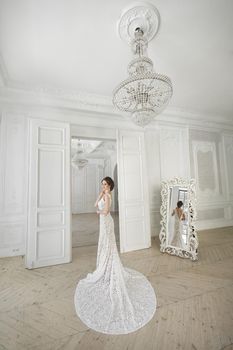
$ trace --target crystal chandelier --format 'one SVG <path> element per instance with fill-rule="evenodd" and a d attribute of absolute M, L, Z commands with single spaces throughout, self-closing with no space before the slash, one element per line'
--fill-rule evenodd
<path fill-rule="evenodd" d="M 71 163 L 74 168 L 78 168 L 79 170 L 83 168 L 87 165 L 88 165 L 88 159 L 85 158 L 85 155 L 84 146 L 79 140 L 77 144 L 77 150 L 75 154 L 73 156 L 71 160 Z"/>
<path fill-rule="evenodd" d="M 154 118 L 157 115 L 166 107 L 170 100 L 173 92 L 171 80 L 167 76 L 159 74 L 153 71 L 153 62 L 147 55 L 148 40 L 142 28 L 138 27 L 134 29 L 134 37 L 131 41 L 131 45 L 134 55 L 133 60 L 129 63 L 128 68 L 129 77 L 117 86 L 113 92 L 113 105 L 122 111 L 131 113 L 131 118 L 134 123 L 142 127 L 143 127 L 150 123 Z"/>

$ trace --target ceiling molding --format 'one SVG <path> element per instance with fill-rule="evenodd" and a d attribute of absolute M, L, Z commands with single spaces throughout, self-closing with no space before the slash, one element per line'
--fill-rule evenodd
<path fill-rule="evenodd" d="M 28 105 L 37 105 L 48 106 L 56 108 L 63 108 L 88 111 L 92 112 L 113 114 L 114 115 L 119 116 L 119 112 L 113 107 L 110 97 L 72 91 L 66 91 L 62 89 L 44 88 L 32 88 L 19 86 L 7 83 L 7 86 L 1 87 L 0 96 L 0 101 L 5 102 L 16 103 Z"/>
<path fill-rule="evenodd" d="M 162 112 L 161 116 L 165 115 L 173 117 L 181 118 L 187 121 L 191 120 L 195 121 L 194 120 L 202 122 L 203 124 L 207 123 L 214 123 L 229 124 L 233 125 L 233 113 L 232 111 L 232 115 L 227 115 L 223 113 L 221 114 L 216 114 L 205 112 L 199 112 L 192 110 L 189 109 L 188 111 L 182 108 L 167 107 L 163 113 Z"/>
<path fill-rule="evenodd" d="M 47 87 L 35 86 L 31 86 L 15 81 L 11 79 L 8 72 L 1 53 L 0 54 L 0 87 L 5 87 L 5 91 L 1 91 L 7 99 L 7 95 L 13 95 L 17 98 L 20 94 L 22 98 L 27 95 L 33 98 L 34 101 L 41 102 L 42 104 L 49 100 L 51 105 L 52 99 L 55 107 L 57 105 L 58 99 L 62 102 L 64 106 L 70 102 L 76 105 L 76 108 L 81 109 L 93 111 L 99 110 L 102 112 L 110 112 L 117 115 L 119 114 L 113 106 L 111 96 L 106 96 L 71 90 L 67 90 L 60 88 Z"/>
<path fill-rule="evenodd" d="M 129 120 L 129 113 L 121 113 L 114 108 L 111 97 L 110 96 L 106 96 L 74 91 L 68 91 L 63 89 L 42 87 L 31 87 L 7 80 L 6 82 L 7 72 L 8 71 L 0 69 L 0 71 L 2 73 L 4 85 L 0 87 L 0 102 L 12 105 L 14 104 L 23 105 L 28 109 L 37 107 L 38 108 L 46 108 L 50 109 L 76 113 L 79 112 L 84 113 L 85 118 L 88 114 L 91 118 L 99 116 L 102 119 L 109 119 L 109 117 L 116 122 L 121 122 L 125 119 Z M 206 127 L 225 129 L 229 126 L 233 129 L 233 116 L 205 113 L 200 113 L 193 111 L 189 111 L 179 108 L 167 107 L 164 111 L 155 118 L 154 125 L 161 122 L 167 123 L 187 125 L 196 125 Z M 0 68 L 2 67 L 1 62 L 0 63 Z"/>
<path fill-rule="evenodd" d="M 124 116 L 113 108 L 111 94 L 118 82 L 126 78 L 128 64 L 134 55 L 126 44 L 120 40 L 117 30 L 119 24 L 126 36 L 131 37 L 135 30 L 135 26 L 140 26 L 153 37 L 153 32 L 159 29 L 155 39 L 150 42 L 148 52 L 158 72 L 165 72 L 172 80 L 174 87 L 173 99 L 164 112 L 156 117 L 154 123 L 158 120 L 184 124 L 192 123 L 201 124 L 216 123 L 217 126 L 232 124 L 233 116 L 232 60 L 233 42 L 229 34 L 233 29 L 232 13 L 233 1 L 228 0 L 224 6 L 219 0 L 211 0 L 211 12 L 208 1 L 200 3 L 194 0 L 184 2 L 180 8 L 173 3 L 167 1 L 156 4 L 152 3 L 152 9 L 156 5 L 161 13 L 161 27 L 150 11 L 143 10 L 148 6 L 147 2 L 125 0 L 117 1 L 75 2 L 59 1 L 54 12 L 53 2 L 13 1 L 2 1 L 0 7 L 1 30 L 0 53 L 0 95 L 1 106 L 15 104 L 15 109 L 20 108 L 48 110 L 65 113 L 83 113 L 92 115 L 96 114 L 105 121 L 110 114 L 114 120 L 123 120 Z M 95 40 L 98 27 L 98 35 L 105 40 Z M 92 90 L 96 94 L 89 94 Z"/>
<path fill-rule="evenodd" d="M 129 122 L 129 113 L 119 112 L 113 105 L 111 96 L 107 96 L 89 93 L 82 91 L 66 90 L 61 88 L 57 88 L 36 86 L 29 86 L 19 82 L 14 81 L 10 77 L 3 58 L 0 52 L 0 103 L 17 104 L 28 106 L 41 106 L 56 109 L 89 113 L 92 118 L 94 114 L 101 114 L 102 118 L 114 118 L 115 121 L 124 121 L 125 117 Z M 155 118 L 154 125 L 158 122 L 166 122 L 182 124 L 202 125 L 204 127 L 216 127 L 226 129 L 228 126 L 233 127 L 233 111 L 231 115 L 221 114 L 213 114 L 194 111 L 189 109 L 188 111 L 182 108 L 176 108 L 168 106 L 165 110 Z"/>

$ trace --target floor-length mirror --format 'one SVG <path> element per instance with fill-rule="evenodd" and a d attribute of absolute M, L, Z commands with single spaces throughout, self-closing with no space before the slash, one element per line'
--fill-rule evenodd
<path fill-rule="evenodd" d="M 87 139 L 76 137 L 72 137 L 71 142 L 71 188 L 72 210 L 72 247 L 88 246 L 93 245 L 97 245 L 99 234 L 99 220 L 94 204 L 101 189 L 101 181 L 105 176 L 109 176 L 114 180 L 115 186 L 112 195 L 112 200 L 111 214 L 114 220 L 115 233 L 117 244 L 119 244 L 119 226 L 118 203 L 117 167 L 116 140 Z"/>
<path fill-rule="evenodd" d="M 195 204 L 196 200 L 195 181 L 194 179 L 187 180 L 180 178 L 173 178 L 173 179 L 162 182 L 161 197 L 162 195 L 162 203 L 160 211 L 162 216 L 161 225 L 161 229 L 159 237 L 161 242 L 160 249 L 162 252 L 166 252 L 172 255 L 175 255 L 193 260 L 198 260 L 198 241 L 197 234 L 195 230 L 196 208 Z"/>

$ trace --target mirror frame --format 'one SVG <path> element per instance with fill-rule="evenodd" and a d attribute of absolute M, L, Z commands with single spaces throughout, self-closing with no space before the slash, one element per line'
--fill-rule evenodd
<path fill-rule="evenodd" d="M 181 178 L 176 177 L 167 181 L 163 181 L 161 191 L 162 202 L 160 212 L 162 219 L 160 222 L 161 228 L 159 236 L 160 242 L 160 252 L 166 252 L 169 254 L 174 255 L 185 258 L 189 258 L 194 261 L 198 259 L 198 242 L 197 233 L 195 229 L 194 223 L 196 219 L 196 184 L 195 179 L 185 180 Z M 167 244 L 167 236 L 168 214 L 167 216 L 168 203 L 170 192 L 170 188 L 175 186 L 187 187 L 188 193 L 189 220 L 189 236 L 188 234 L 189 242 L 189 250 L 185 250 L 181 248 L 172 246 Z"/>

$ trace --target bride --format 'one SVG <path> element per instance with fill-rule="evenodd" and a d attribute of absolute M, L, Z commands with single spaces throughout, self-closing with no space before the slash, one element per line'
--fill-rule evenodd
<path fill-rule="evenodd" d="M 144 275 L 134 270 L 123 267 L 118 254 L 114 232 L 114 224 L 113 219 L 110 213 L 110 209 L 112 200 L 111 193 L 114 187 L 114 181 L 109 177 L 105 177 L 102 181 L 102 191 L 97 199 L 95 206 L 100 217 L 100 226 L 98 247 L 96 269 L 93 273 L 89 273 L 85 279 L 80 280 L 76 288 L 74 300 L 76 312 L 82 321 L 90 328 L 101 333 L 112 334 L 126 334 L 135 331 L 143 326 L 150 321 L 154 314 L 156 309 L 156 299 L 154 291 L 151 285 Z"/>

